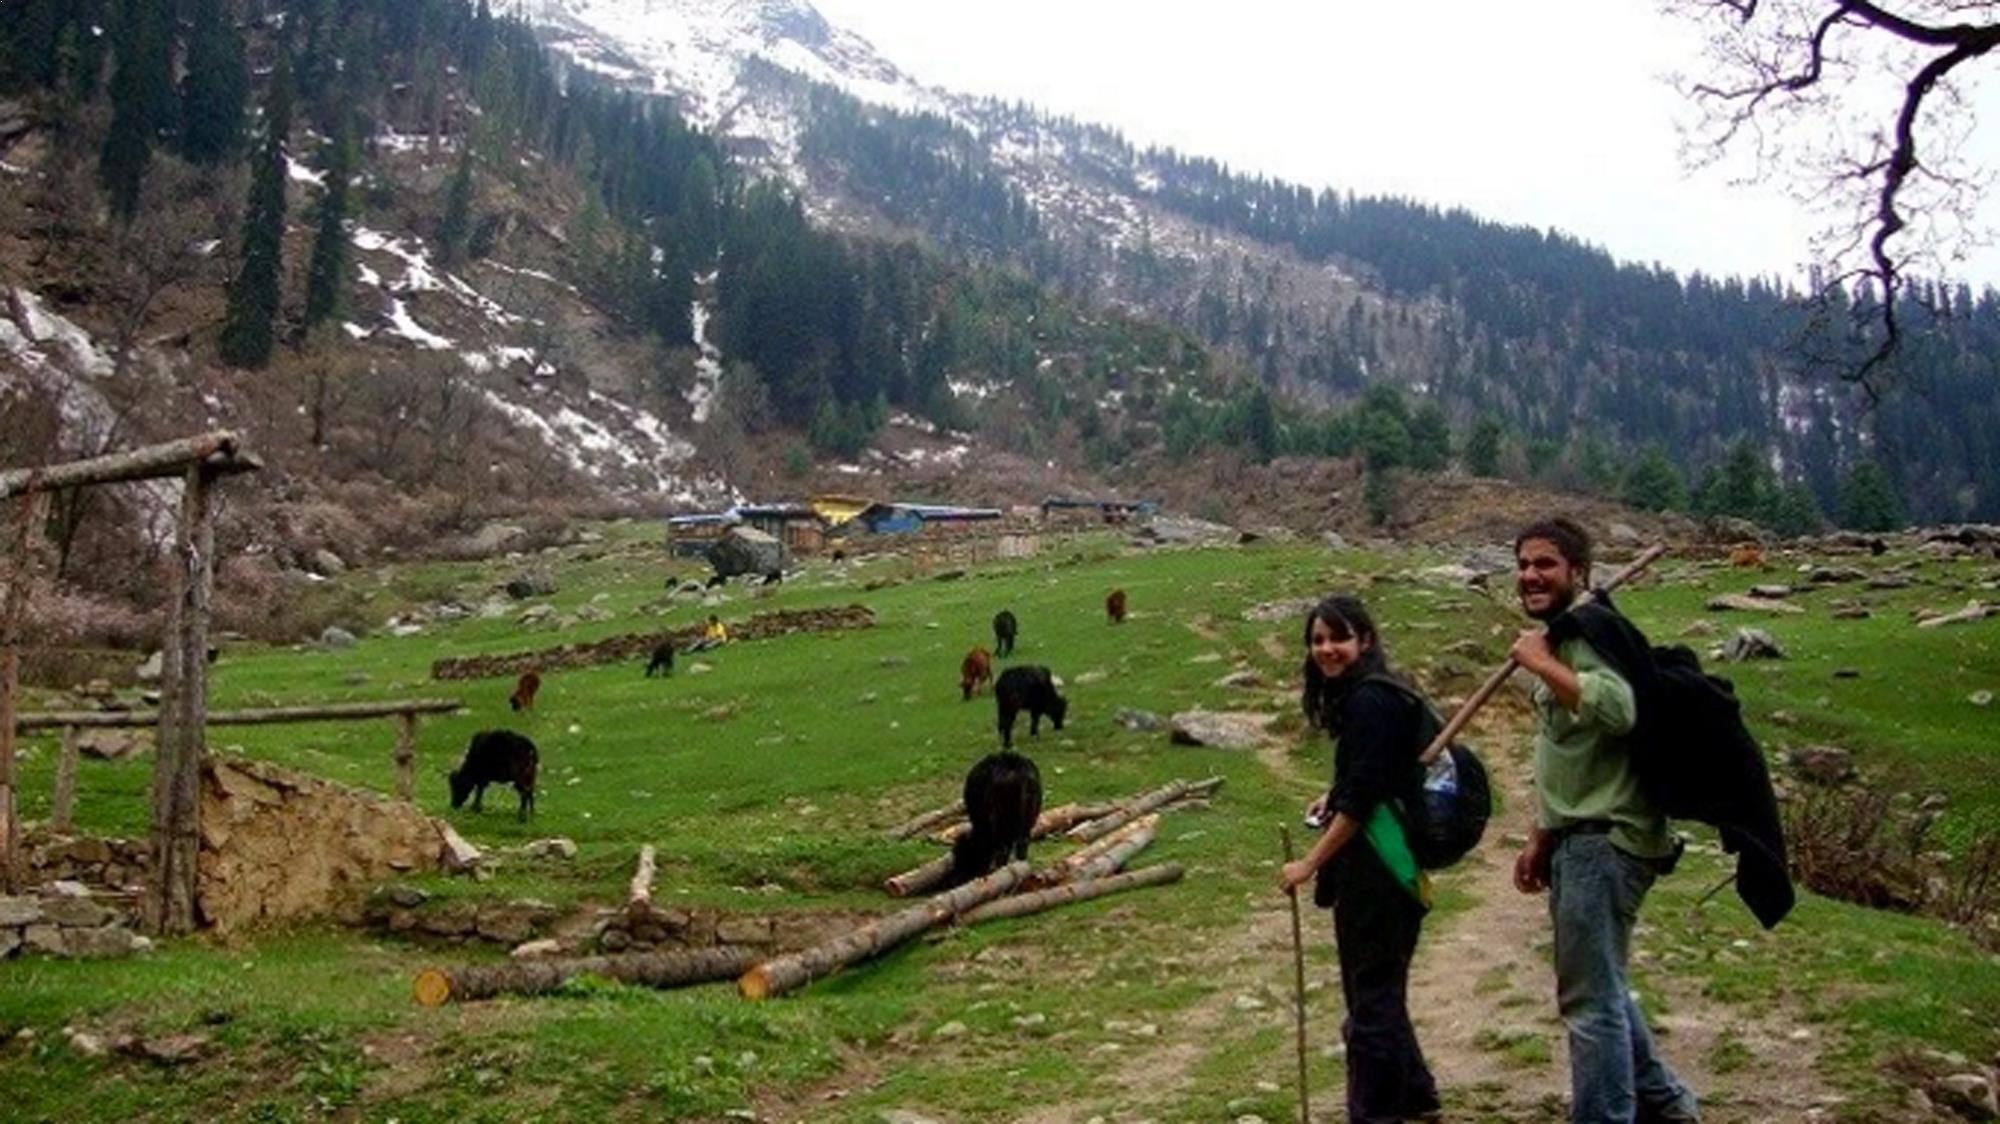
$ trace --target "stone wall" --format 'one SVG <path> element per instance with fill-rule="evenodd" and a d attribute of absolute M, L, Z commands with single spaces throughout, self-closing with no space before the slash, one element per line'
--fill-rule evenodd
<path fill-rule="evenodd" d="M 330 914 L 355 917 L 366 894 L 384 881 L 413 872 L 445 869 L 448 827 L 409 804 L 261 762 L 212 754 L 203 766 L 198 908 L 204 924 L 222 932 L 288 919 Z"/>
<path fill-rule="evenodd" d="M 132 930 L 137 898 L 133 894 L 93 891 L 77 882 L 65 880 L 54 883 L 29 896 L 0 896 L 0 959 L 30 952 L 79 957 L 123 956 L 151 948 L 151 941 Z"/>
<path fill-rule="evenodd" d="M 38 825 L 28 828 L 23 843 L 29 882 L 38 886 L 67 880 L 106 890 L 136 892 L 144 887 L 151 860 L 149 843 L 144 840 L 61 835 Z"/>
<path fill-rule="evenodd" d="M 570 644 L 533 651 L 439 660 L 432 665 L 431 678 L 441 681 L 512 676 L 531 669 L 546 673 L 552 670 L 593 666 L 644 659 L 661 640 L 671 639 L 679 650 L 700 637 L 703 625 L 693 624 L 672 630 L 625 634 L 587 643 Z M 873 612 L 861 604 L 835 608 L 778 611 L 756 614 L 741 622 L 727 622 L 732 643 L 759 640 L 797 633 L 837 631 L 872 627 L 874 620 Z"/>

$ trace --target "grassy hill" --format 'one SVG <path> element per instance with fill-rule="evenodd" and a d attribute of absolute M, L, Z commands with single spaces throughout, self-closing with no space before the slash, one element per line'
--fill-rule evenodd
<path fill-rule="evenodd" d="M 1276 835 L 1324 780 L 1328 753 L 1295 719 L 1299 613 L 1248 609 L 1358 587 L 1381 619 L 1393 658 L 1446 697 L 1464 694 L 1503 652 L 1518 621 L 1512 604 L 1422 575 L 1454 554 L 1409 549 L 1338 551 L 1298 544 L 1132 553 L 1110 537 L 1053 542 L 1039 559 L 989 564 L 947 581 L 900 555 L 840 566 L 819 562 L 766 598 L 731 593 L 719 607 L 661 596 L 670 563 L 647 526 L 619 524 L 593 542 L 533 559 L 556 577 L 558 613 L 607 616 L 559 630 L 518 625 L 519 606 L 394 637 L 381 623 L 449 596 L 478 606 L 513 572 L 485 564 L 410 566 L 349 574 L 314 591 L 378 625 L 350 651 L 229 648 L 214 672 L 215 706 L 446 694 L 464 698 L 468 713 L 421 726 L 417 801 L 484 847 L 566 835 L 580 846 L 576 860 L 506 858 L 492 880 L 412 879 L 441 898 L 536 898 L 573 912 L 620 901 L 639 844 L 657 845 L 661 901 L 755 912 L 886 909 L 880 879 L 937 853 L 930 842 L 887 840 L 889 826 L 954 797 L 965 768 L 997 744 L 991 698 L 960 702 L 957 662 L 1004 606 L 1022 620 L 1016 663 L 1045 663 L 1068 682 L 1070 723 L 1016 743 L 1039 762 L 1050 804 L 1130 794 L 1177 777 L 1227 776 L 1210 807 L 1170 812 L 1141 864 L 1172 860 L 1189 868 L 1183 883 L 921 941 L 782 1000 L 752 1005 L 723 985 L 663 993 L 587 981 L 557 996 L 421 1010 L 409 982 L 420 967 L 499 955 L 316 925 L 219 942 L 173 941 L 136 963 L 10 961 L 0 966 L 0 1036 L 0 1073 L 17 1119 L 718 1119 L 877 1120 L 898 1107 L 953 1120 L 1285 1119 L 1291 1108 L 1288 921 L 1275 886 Z M 1776 933 L 1762 934 L 1729 894 L 1695 905 L 1727 868 L 1704 846 L 1655 891 L 1636 942 L 1647 1007 L 1668 1024 L 1667 1054 L 1695 1074 L 1717 1120 L 1791 1118 L 1813 1104 L 1852 1120 L 1903 1113 L 1905 1085 L 1934 1074 L 1927 1048 L 1984 1064 L 2000 1044 L 2000 961 L 1944 925 L 1809 896 Z M 1919 631 L 1911 609 L 1956 606 L 1995 578 L 1991 563 L 1887 557 L 1869 567 L 1912 562 L 1910 588 L 1863 592 L 1855 584 L 1794 595 L 1808 613 L 1762 621 L 1792 658 L 1730 671 L 1770 749 L 1828 741 L 1850 748 L 1879 784 L 1949 795 L 1941 833 L 1958 841 L 2000 824 L 2000 714 L 1967 698 L 2000 685 L 1999 621 Z M 1480 854 L 1446 876 L 1417 967 L 1420 1031 L 1453 1105 L 1489 1119 L 1546 1119 L 1562 1081 L 1541 903 L 1498 890 L 1523 812 L 1522 714 L 1510 699 L 1482 719 L 1477 740 L 1500 775 L 1504 810 Z M 438 657 L 521 650 L 768 609 L 860 603 L 877 613 L 871 630 L 746 642 L 683 658 L 671 680 L 644 679 L 640 663 L 549 674 L 532 718 L 508 713 L 505 682 L 429 683 Z M 392 726 L 381 722 L 215 730 L 211 744 L 384 792 L 393 787 Z M 483 816 L 449 810 L 443 777 L 476 729 L 521 728 L 542 748 L 537 818 L 519 825 L 503 789 Z M 1278 714 L 1279 744 L 1257 753 L 1178 747 L 1113 720 L 1120 706 L 1167 713 L 1197 704 Z M 1706 598 L 1775 577 L 1673 560 L 1621 603 L 1662 642 L 1702 615 Z M 92 832 L 141 833 L 148 762 L 84 763 L 78 820 Z M 1339 1103 L 1338 999 L 1325 918 L 1307 918 L 1317 1106 Z M 180 1068 L 77 1054 L 66 1028 L 211 1034 L 210 1055 Z M 53 753 L 32 741 L 22 768 L 27 817 L 46 815 Z M 1110 587 L 1129 591 L 1132 620 L 1113 628 L 1099 607 Z M 1832 620 L 1827 601 L 1868 599 L 1871 619 Z M 1255 669 L 1270 687 L 1245 690 L 1215 684 L 1235 668 Z"/>

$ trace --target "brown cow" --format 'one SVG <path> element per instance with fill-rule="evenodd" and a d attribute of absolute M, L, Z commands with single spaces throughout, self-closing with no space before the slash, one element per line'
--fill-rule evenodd
<path fill-rule="evenodd" d="M 1105 606 L 1108 618 L 1112 624 L 1122 624 L 1127 617 L 1127 595 L 1123 589 L 1114 589 L 1106 598 Z"/>
<path fill-rule="evenodd" d="M 533 711 L 536 695 L 541 684 L 541 678 L 537 671 L 531 669 L 522 673 L 518 679 L 516 687 L 509 699 L 511 710 L 518 711 Z"/>
<path fill-rule="evenodd" d="M 1767 563 L 1760 545 L 1752 543 L 1743 543 L 1732 548 L 1729 554 L 1729 562 L 1732 567 L 1750 569 L 1764 569 Z"/>
<path fill-rule="evenodd" d="M 961 666 L 961 687 L 964 700 L 968 701 L 979 690 L 981 683 L 990 683 L 993 677 L 990 654 L 983 648 L 975 647 L 965 657 Z"/>

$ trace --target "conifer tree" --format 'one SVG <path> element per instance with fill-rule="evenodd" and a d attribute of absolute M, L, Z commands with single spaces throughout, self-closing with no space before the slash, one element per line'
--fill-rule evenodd
<path fill-rule="evenodd" d="M 234 26 L 226 0 L 194 0 L 187 50 L 187 72 L 181 87 L 181 152 L 192 162 L 199 165 L 217 166 L 232 157 L 240 140 L 248 85 L 243 43 Z"/>
<path fill-rule="evenodd" d="M 1475 476 L 1495 476 L 1499 473 L 1503 434 L 1499 420 L 1491 415 L 1484 415 L 1476 423 L 1464 449 L 1463 462 L 1466 471 Z"/>
<path fill-rule="evenodd" d="M 472 172 L 473 153 L 468 143 L 462 152 L 460 161 L 448 190 L 445 208 L 439 224 L 438 233 L 440 264 L 450 267 L 456 264 L 464 249 L 471 222 L 473 189 Z"/>
<path fill-rule="evenodd" d="M 151 159 L 152 147 L 162 132 L 170 130 L 178 114 L 172 98 L 170 73 L 172 24 L 170 0 L 130 0 L 125 7 L 115 50 L 115 66 L 111 89 L 112 119 L 100 156 L 99 178 L 109 195 L 114 214 L 129 223 L 137 208 L 141 184 Z"/>
<path fill-rule="evenodd" d="M 1434 402 L 1426 402 L 1410 417 L 1409 432 L 1411 448 L 1410 461 L 1412 467 L 1421 471 L 1432 472 L 1442 470 L 1449 462 L 1451 454 L 1450 431 L 1442 408 Z"/>
<path fill-rule="evenodd" d="M 1659 445 L 1648 445 L 1624 477 L 1621 499 L 1631 507 L 1645 511 L 1682 510 L 1688 505 L 1688 496 L 1681 473 Z"/>
<path fill-rule="evenodd" d="M 280 310 L 282 295 L 282 248 L 285 220 L 286 147 L 291 120 L 292 96 L 289 58 L 281 54 L 279 71 L 274 80 L 266 108 L 263 135 L 254 158 L 254 176 L 243 226 L 241 258 L 238 271 L 231 283 L 219 351 L 224 362 L 236 367 L 261 368 L 269 359 L 274 343 L 274 322 Z"/>
<path fill-rule="evenodd" d="M 1273 404 L 1269 390 L 1260 383 L 1248 401 L 1245 416 L 1245 442 L 1252 461 L 1259 464 L 1268 463 L 1277 451 L 1278 435 Z"/>
<path fill-rule="evenodd" d="M 1887 474 L 1879 464 L 1871 460 L 1857 463 L 1842 483 L 1840 523 L 1845 529 L 1874 533 L 1893 531 L 1901 527 L 1905 521 L 1903 506 Z"/>
<path fill-rule="evenodd" d="M 346 228 L 349 188 L 353 164 L 352 128 L 344 124 L 337 136 L 324 147 L 321 167 L 326 182 L 317 208 L 316 234 L 309 264 L 303 326 L 306 334 L 338 314 L 344 294 L 349 242 Z"/>
<path fill-rule="evenodd" d="M 1816 534 L 1823 528 L 1823 518 L 1809 488 L 1801 482 L 1794 482 L 1781 487 L 1772 499 L 1769 525 L 1778 535 L 1793 538 Z"/>

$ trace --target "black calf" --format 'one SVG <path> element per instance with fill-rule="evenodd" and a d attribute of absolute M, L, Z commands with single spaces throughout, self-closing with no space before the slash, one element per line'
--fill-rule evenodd
<path fill-rule="evenodd" d="M 538 752 L 534 744 L 525 736 L 506 730 L 491 730 L 474 734 L 460 767 L 448 775 L 452 806 L 455 810 L 463 805 L 468 795 L 472 797 L 474 812 L 482 811 L 483 793 L 488 784 L 512 783 L 520 797 L 519 818 L 524 821 L 532 814 L 538 766 Z"/>
<path fill-rule="evenodd" d="M 1031 715 L 1030 735 L 1038 737 L 1040 720 L 1045 716 L 1050 718 L 1055 729 L 1062 730 L 1068 704 L 1056 691 L 1051 674 L 1045 666 L 1022 665 L 1007 669 L 999 676 L 994 689 L 998 710 L 998 726 L 1004 747 L 1011 749 L 1012 728 L 1020 711 L 1025 710 Z"/>
<path fill-rule="evenodd" d="M 671 676 L 673 669 L 675 649 L 671 641 L 662 640 L 653 650 L 645 673 L 646 677 L 653 677 L 656 672 L 664 676 Z"/>

